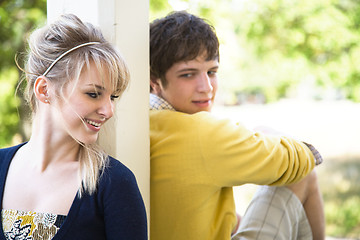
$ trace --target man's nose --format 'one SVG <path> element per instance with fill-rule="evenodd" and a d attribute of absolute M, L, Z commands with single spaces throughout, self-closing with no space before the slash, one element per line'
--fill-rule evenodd
<path fill-rule="evenodd" d="M 198 80 L 198 84 L 197 88 L 199 92 L 205 92 L 207 93 L 212 91 L 213 89 L 212 83 L 210 78 L 207 73 L 203 73 L 205 74 L 201 74 Z"/>

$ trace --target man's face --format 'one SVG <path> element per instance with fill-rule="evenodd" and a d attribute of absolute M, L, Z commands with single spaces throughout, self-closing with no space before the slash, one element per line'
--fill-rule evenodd
<path fill-rule="evenodd" d="M 193 60 L 180 62 L 176 63 L 166 72 L 165 77 L 167 81 L 167 85 L 164 87 L 158 78 L 155 85 L 152 85 L 155 94 L 163 98 L 167 101 L 178 111 L 191 114 L 201 111 L 211 111 L 218 86 L 217 79 L 217 72 L 219 65 L 217 60 L 206 61 L 205 56 L 199 56 Z"/>

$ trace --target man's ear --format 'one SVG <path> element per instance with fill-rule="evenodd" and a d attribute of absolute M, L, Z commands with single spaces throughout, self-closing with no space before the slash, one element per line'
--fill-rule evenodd
<path fill-rule="evenodd" d="M 160 78 L 150 77 L 150 81 L 151 93 L 158 95 L 161 94 L 162 91 L 161 82 Z"/>
<path fill-rule="evenodd" d="M 49 103 L 49 83 L 48 79 L 44 76 L 40 76 L 35 80 L 34 87 L 34 93 L 37 99 L 42 102 L 45 103 Z"/>

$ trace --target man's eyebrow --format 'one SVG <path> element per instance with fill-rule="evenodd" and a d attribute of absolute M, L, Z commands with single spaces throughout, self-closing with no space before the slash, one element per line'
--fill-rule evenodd
<path fill-rule="evenodd" d="M 177 71 L 178 73 L 190 71 L 199 71 L 199 69 L 195 68 L 183 68 L 185 69 L 181 69 Z M 209 70 L 212 70 L 217 69 L 220 67 L 218 66 L 212 66 L 214 67 L 210 67 Z"/>
<path fill-rule="evenodd" d="M 198 69 L 194 68 L 183 68 L 185 69 L 181 69 L 176 72 L 179 73 L 190 71 L 200 71 Z"/>

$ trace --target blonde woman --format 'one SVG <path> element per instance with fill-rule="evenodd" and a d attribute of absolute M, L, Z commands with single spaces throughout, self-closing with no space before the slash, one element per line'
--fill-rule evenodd
<path fill-rule="evenodd" d="M 113 116 L 115 100 L 120 96 L 128 84 L 129 74 L 124 60 L 114 48 L 105 40 L 100 31 L 90 24 L 84 23 L 73 14 L 62 15 L 55 23 L 36 30 L 31 36 L 29 43 L 29 51 L 25 69 L 27 85 L 26 95 L 33 113 L 32 134 L 28 142 L 9 148 L 0 150 L 0 167 L 1 217 L 0 239 L 74 239 L 78 240 L 125 239 L 147 239 L 146 214 L 142 198 L 133 173 L 121 163 L 103 152 L 96 144 L 99 132 L 103 124 Z"/>

